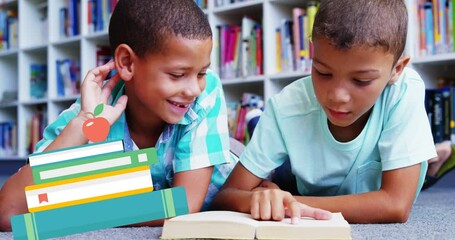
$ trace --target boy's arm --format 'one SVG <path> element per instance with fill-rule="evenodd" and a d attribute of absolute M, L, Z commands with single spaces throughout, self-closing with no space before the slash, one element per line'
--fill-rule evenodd
<path fill-rule="evenodd" d="M 215 198 L 212 204 L 212 208 L 217 209 L 236 211 L 247 213 L 251 213 L 252 217 L 256 219 L 269 220 L 281 220 L 286 216 L 291 217 L 293 223 L 298 222 L 299 216 L 304 217 L 311 217 L 317 219 L 330 219 L 331 214 L 325 210 L 319 209 L 300 203 L 289 193 L 276 188 L 274 184 L 271 184 L 272 187 L 261 185 L 262 180 L 250 172 L 239 162 L 230 175 L 224 186 Z"/>
<path fill-rule="evenodd" d="M 381 188 L 379 190 L 366 193 L 340 196 L 326 197 L 317 197 L 295 196 L 298 201 L 309 205 L 313 207 L 322 208 L 334 212 L 341 212 L 347 221 L 351 223 L 387 223 L 398 222 L 402 223 L 407 221 L 412 207 L 417 187 L 421 168 L 421 164 L 411 166 L 383 172 Z"/>
<path fill-rule="evenodd" d="M 11 225 L 10 220 L 11 216 L 28 212 L 25 195 L 25 187 L 33 184 L 31 172 L 29 165 L 26 165 L 14 174 L 7 180 L 3 186 L 0 191 L 0 232 L 5 231 L 11 231 Z"/>
<path fill-rule="evenodd" d="M 204 202 L 208 189 L 213 171 L 213 166 L 208 167 L 187 171 L 179 172 L 174 175 L 173 183 L 174 187 L 179 186 L 185 187 L 187 197 L 188 201 L 189 212 L 192 213 L 200 211 Z"/>
<path fill-rule="evenodd" d="M 30 166 L 27 164 L 9 178 L 0 190 L 0 231 L 11 231 L 10 217 L 19 214 L 27 213 L 28 211 L 25 194 L 25 186 L 33 185 L 33 181 Z M 87 142 L 87 140 L 81 131 L 83 120 L 84 119 L 76 118 L 70 122 L 58 136 L 44 151 L 56 149 L 69 146 L 74 146 L 83 144 Z"/>
<path fill-rule="evenodd" d="M 250 213 L 251 208 L 251 204 L 252 190 L 258 186 L 262 181 L 262 179 L 257 177 L 249 171 L 239 162 L 238 162 L 221 189 L 214 199 L 212 203 L 211 207 L 215 209 L 221 209 L 226 210 L 237 211 L 246 213 Z"/>

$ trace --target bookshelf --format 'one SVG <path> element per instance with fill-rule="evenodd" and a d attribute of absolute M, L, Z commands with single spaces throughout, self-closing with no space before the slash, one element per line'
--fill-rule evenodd
<path fill-rule="evenodd" d="M 408 40 L 406 48 L 407 53 L 411 56 L 411 66 L 419 72 L 425 82 L 426 88 L 426 108 L 430 122 L 435 143 L 443 141 L 450 141 L 455 145 L 455 129 L 452 124 L 455 119 L 455 90 L 455 79 L 454 75 L 455 59 L 455 1 L 451 0 L 433 0 L 429 1 L 417 0 L 406 0 L 409 13 L 409 25 Z"/>
<path fill-rule="evenodd" d="M 58 95 L 57 72 L 57 60 L 72 59 L 78 62 L 79 73 L 82 80 L 87 71 L 97 65 L 97 50 L 99 46 L 109 46 L 107 24 L 101 29 L 94 31 L 94 26 L 87 21 L 93 13 L 88 8 L 98 0 L 75 0 L 79 15 L 77 22 L 77 34 L 62 35 L 62 8 L 73 0 L 2 0 L 0 4 L 0 9 L 17 13 L 17 44 L 7 48 L 0 48 L 0 101 L 0 122 L 12 122 L 16 124 L 16 133 L 14 143 L 17 147 L 17 153 L 0 153 L 0 186 L 4 179 L 23 165 L 28 153 L 30 135 L 29 130 L 30 120 L 40 111 L 46 124 L 54 121 L 62 110 L 68 107 L 79 96 L 76 94 Z M 244 92 L 249 92 L 263 96 L 265 101 L 277 93 L 285 86 L 295 80 L 310 74 L 310 71 L 296 70 L 278 71 L 276 54 L 278 46 L 275 29 L 281 25 L 282 18 L 292 20 L 292 8 L 303 7 L 311 0 L 245 0 L 231 3 L 227 0 L 206 0 L 207 6 L 202 10 L 206 13 L 214 33 L 214 48 L 212 54 L 212 69 L 219 72 L 219 36 L 217 32 L 217 26 L 226 24 L 241 25 L 243 16 L 249 16 L 262 26 L 263 74 L 221 79 L 228 103 L 238 101 Z M 417 41 L 417 0 L 405 0 L 410 10 L 409 35 L 406 52 L 412 56 L 412 66 L 421 73 L 428 87 L 435 86 L 436 78 L 442 76 L 450 77 L 454 74 L 455 53 L 451 52 L 428 56 L 419 56 L 416 51 Z M 31 97 L 30 68 L 32 64 L 47 65 L 47 74 L 46 81 L 47 93 L 45 97 L 36 99 Z"/>
<path fill-rule="evenodd" d="M 74 80 L 77 84 L 87 71 L 97 65 L 97 51 L 99 46 L 109 46 L 107 30 L 107 24 L 102 28 L 95 30 L 88 22 L 88 16 L 93 13 L 88 9 L 97 0 L 2 0 L 0 4 L 0 10 L 4 11 L 6 16 L 11 12 L 17 12 L 18 23 L 17 28 L 17 45 L 6 43 L 4 39 L 0 48 L 0 73 L 2 77 L 0 81 L 0 123 L 6 122 L 15 124 L 15 131 L 13 135 L 15 150 L 8 149 L 0 151 L 0 187 L 6 179 L 25 163 L 25 160 L 29 153 L 31 133 L 30 125 L 40 112 L 39 132 L 46 124 L 55 120 L 61 111 L 69 107 L 79 95 L 76 88 L 69 93 L 62 95 L 58 93 L 59 85 L 57 79 L 57 71 L 62 70 L 64 65 L 57 61 L 65 62 L 70 59 L 74 62 L 69 73 L 76 73 Z M 40 76 L 39 80 L 44 82 L 44 96 L 32 97 L 31 90 L 36 88 L 32 85 L 32 65 L 39 65 L 44 66 L 44 77 Z M 62 20 L 65 16 L 69 20 Z M 104 11 L 102 16 L 107 16 Z M 112 0 L 106 0 L 107 4 Z"/>

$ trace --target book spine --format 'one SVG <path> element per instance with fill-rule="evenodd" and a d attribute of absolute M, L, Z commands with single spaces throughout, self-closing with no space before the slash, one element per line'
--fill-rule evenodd
<path fill-rule="evenodd" d="M 147 148 L 134 151 L 118 153 L 114 153 L 94 156 L 57 163 L 37 166 L 31 168 L 33 179 L 35 184 L 39 184 L 46 183 L 79 177 L 80 177 L 128 168 L 153 164 L 157 162 L 156 148 Z"/>
<path fill-rule="evenodd" d="M 95 155 L 99 155 L 107 153 L 120 152 L 124 152 L 123 140 L 117 140 L 115 141 L 103 142 L 99 143 L 87 144 L 75 147 L 58 149 L 58 150 L 47 151 L 38 153 L 30 154 L 28 158 L 29 163 L 31 167 L 39 165 L 43 165 L 68 160 L 81 158 Z"/>
<path fill-rule="evenodd" d="M 424 6 L 425 18 L 425 22 L 426 30 L 425 34 L 426 38 L 425 40 L 426 44 L 426 48 L 427 54 L 431 55 L 434 54 L 435 43 L 434 34 L 433 14 L 433 10 L 432 9 L 433 7 L 431 2 L 426 2 Z"/>
<path fill-rule="evenodd" d="M 29 212 L 35 212 L 69 206 L 108 199 L 118 197 L 125 196 L 152 191 L 153 189 L 152 177 L 150 171 L 150 166 L 143 166 L 139 167 L 131 168 L 115 171 L 54 182 L 29 186 L 25 188 L 26 199 Z"/>
<path fill-rule="evenodd" d="M 441 88 L 442 96 L 442 100 L 443 116 L 442 121 L 443 125 L 442 130 L 443 128 L 443 141 L 452 139 L 451 138 L 451 123 L 450 125 L 451 119 L 451 96 L 450 98 L 451 92 L 450 87 L 443 87 L 445 88 Z"/>
<path fill-rule="evenodd" d="M 83 204 L 62 208 L 13 216 L 11 219 L 14 239 L 45 239 L 107 228 L 115 227 L 172 217 L 189 213 L 184 186 L 165 189 L 139 194 Z"/>
<path fill-rule="evenodd" d="M 294 39 L 294 46 L 293 44 L 294 50 L 294 62 L 295 70 L 299 70 L 303 67 L 302 66 L 300 59 L 300 48 L 301 44 L 300 31 L 300 24 L 299 19 L 304 13 L 304 9 L 296 7 L 292 9 L 292 16 L 294 24 L 293 25 L 292 35 Z"/>
<path fill-rule="evenodd" d="M 451 106 L 450 115 L 451 113 L 450 120 L 450 130 L 451 134 L 450 138 L 452 145 L 455 145 L 455 87 L 450 87 L 450 108 Z"/>
<path fill-rule="evenodd" d="M 439 89 L 435 89 L 432 96 L 432 115 L 433 119 L 432 124 L 432 131 L 435 144 L 443 141 L 443 118 L 444 114 L 443 111 L 444 109 L 442 105 L 443 104 L 442 97 L 442 93 Z"/>

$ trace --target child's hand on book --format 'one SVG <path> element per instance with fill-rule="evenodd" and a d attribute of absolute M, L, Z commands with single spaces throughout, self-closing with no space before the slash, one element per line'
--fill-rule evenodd
<path fill-rule="evenodd" d="M 111 126 L 121 115 L 126 108 L 127 100 L 127 96 L 123 95 L 118 99 L 117 103 L 113 106 L 108 105 L 107 102 L 111 94 L 112 90 L 120 80 L 118 73 L 116 74 L 103 86 L 104 81 L 109 72 L 115 69 L 115 65 L 113 61 L 109 61 L 109 62 L 101 66 L 96 67 L 88 72 L 81 86 L 81 111 L 79 115 L 83 115 L 83 117 L 88 118 L 98 104 L 103 103 L 105 104 L 104 109 L 100 117 L 106 118 Z"/>
<path fill-rule="evenodd" d="M 253 195 L 251 199 L 251 214 L 254 219 L 281 221 L 286 216 L 291 218 L 292 223 L 297 223 L 301 217 L 310 217 L 316 219 L 323 220 L 331 218 L 331 213 L 328 211 L 308 206 L 297 201 L 289 192 L 281 190 L 274 184 L 272 185 L 260 186 L 253 191 Z"/>

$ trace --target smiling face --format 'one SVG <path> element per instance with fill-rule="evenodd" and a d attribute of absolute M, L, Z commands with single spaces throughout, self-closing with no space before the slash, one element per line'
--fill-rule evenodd
<path fill-rule="evenodd" d="M 128 97 L 128 110 L 134 111 L 133 115 L 137 115 L 139 111 L 145 119 L 149 119 L 153 122 L 160 120 L 170 124 L 174 124 L 180 121 L 190 106 L 205 88 L 206 84 L 205 74 L 210 64 L 210 56 L 212 45 L 212 40 L 208 38 L 204 40 L 186 39 L 179 37 L 171 36 L 166 41 L 165 45 L 161 51 L 149 54 L 144 58 L 133 57 L 132 69 L 134 73 L 131 79 L 126 82 L 126 90 Z"/>
<path fill-rule="evenodd" d="M 340 127 L 342 128 L 349 127 L 362 129 L 368 118 L 370 110 L 388 83 L 395 81 L 398 76 L 395 76 L 396 68 L 392 68 L 394 55 L 386 52 L 381 48 L 367 47 L 355 47 L 345 50 L 339 50 L 333 47 L 327 39 L 321 37 L 314 40 L 314 56 L 312 70 L 312 77 L 315 93 L 319 102 L 326 113 L 330 125 L 334 128 Z"/>

